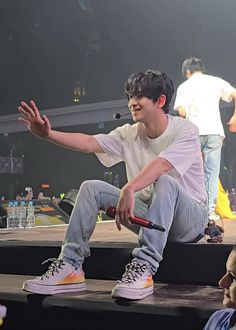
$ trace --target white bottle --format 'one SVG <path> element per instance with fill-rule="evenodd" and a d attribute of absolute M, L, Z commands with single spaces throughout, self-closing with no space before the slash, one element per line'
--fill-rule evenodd
<path fill-rule="evenodd" d="M 35 226 L 35 217 L 34 208 L 33 201 L 29 201 L 28 203 L 27 210 L 27 219 L 26 224 L 27 222 L 27 228 L 34 228 Z"/>
<path fill-rule="evenodd" d="M 10 229 L 15 227 L 15 210 L 14 203 L 11 201 L 8 202 L 7 211 L 7 228 Z"/>
<path fill-rule="evenodd" d="M 20 215 L 21 225 L 22 228 L 26 228 L 27 226 L 27 220 L 26 222 L 27 215 L 26 217 L 27 213 L 26 205 L 25 201 L 21 201 L 20 204 L 19 209 L 20 207 L 20 213 L 19 211 Z"/>
<path fill-rule="evenodd" d="M 20 207 L 17 201 L 15 201 L 14 204 L 15 211 L 15 215 L 14 228 L 19 229 L 17 228 L 22 228 L 21 220 Z"/>

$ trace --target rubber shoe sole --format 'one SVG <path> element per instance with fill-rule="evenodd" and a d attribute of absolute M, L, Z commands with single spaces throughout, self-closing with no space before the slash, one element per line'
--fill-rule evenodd
<path fill-rule="evenodd" d="M 32 293 L 50 295 L 62 293 L 77 292 L 85 291 L 86 289 L 86 283 L 69 284 L 57 285 L 40 285 L 36 283 L 28 282 L 24 282 L 23 285 L 22 289 L 25 291 Z"/>
<path fill-rule="evenodd" d="M 153 294 L 154 289 L 153 286 L 151 286 L 146 288 L 140 289 L 141 288 L 137 289 L 124 287 L 114 287 L 112 291 L 112 298 L 122 298 L 132 300 L 139 300 L 143 299 L 148 296 L 152 294 Z"/>

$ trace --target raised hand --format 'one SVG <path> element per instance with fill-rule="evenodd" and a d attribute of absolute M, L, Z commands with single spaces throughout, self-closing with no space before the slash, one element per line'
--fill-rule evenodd
<path fill-rule="evenodd" d="M 30 101 L 29 106 L 26 102 L 22 101 L 20 107 L 19 105 L 18 109 L 22 116 L 18 118 L 18 121 L 25 124 L 31 132 L 35 135 L 40 138 L 48 138 L 50 134 L 51 129 L 51 125 L 46 115 L 41 116 L 39 111 L 34 101 Z"/>

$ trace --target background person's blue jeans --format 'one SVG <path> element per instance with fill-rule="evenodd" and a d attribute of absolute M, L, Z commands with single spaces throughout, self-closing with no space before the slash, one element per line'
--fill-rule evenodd
<path fill-rule="evenodd" d="M 200 135 L 201 150 L 202 152 L 204 165 L 205 183 L 208 199 L 208 214 L 215 210 L 216 205 L 217 201 L 218 189 L 218 184 L 220 169 L 221 154 L 222 144 L 222 137 L 219 135 Z"/>
<path fill-rule="evenodd" d="M 207 216 L 206 207 L 193 200 L 179 185 L 174 178 L 168 175 L 162 175 L 155 184 L 149 205 L 137 198 L 135 202 L 135 215 L 146 218 L 165 228 L 167 232 L 162 232 L 152 229 L 144 228 L 134 224 L 126 227 L 138 234 L 139 246 L 133 250 L 133 257 L 138 259 L 147 264 L 152 274 L 156 274 L 167 240 L 178 242 L 192 242 L 200 233 L 204 235 L 204 231 L 208 221 Z M 68 262 L 77 267 L 83 264 L 84 258 L 90 256 L 89 240 L 94 230 L 97 220 L 97 214 L 99 209 L 104 210 L 109 206 L 116 206 L 118 202 L 121 190 L 105 182 L 96 180 L 91 180 L 83 182 L 79 190 L 62 246 L 61 252 L 59 258 Z M 114 231 L 117 227 L 114 223 Z"/>

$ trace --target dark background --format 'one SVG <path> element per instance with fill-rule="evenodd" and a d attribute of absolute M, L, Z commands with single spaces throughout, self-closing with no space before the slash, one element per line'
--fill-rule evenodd
<path fill-rule="evenodd" d="M 176 87 L 184 80 L 181 74 L 181 66 L 184 59 L 189 56 L 201 57 L 209 74 L 220 76 L 236 86 L 235 54 L 236 50 L 235 16 L 236 8 L 236 0 L 69 0 L 0 0 L 0 116 L 15 114 L 20 101 L 34 99 L 42 110 L 103 101 L 122 99 L 124 81 L 133 72 L 151 68 L 166 72 L 173 80 Z M 50 188 L 44 194 L 57 195 L 71 188 L 77 188 L 83 180 L 93 178 L 103 178 L 104 169 L 94 155 L 86 155 L 66 150 L 39 140 L 27 132 L 22 133 L 0 134 L 0 156 L 7 156 L 12 151 L 15 156 L 24 156 L 23 174 L 0 174 L 0 194 L 5 196 L 24 191 L 24 187 L 31 186 L 36 193 L 41 191 L 41 183 L 50 183 Z M 226 129 L 222 180 L 229 189 L 235 185 L 235 135 L 228 133 Z M 75 131 L 79 130 L 90 134 L 107 132 L 124 121 L 107 122 L 102 129 L 96 124 L 68 127 L 65 130 Z M 122 164 L 112 168 L 113 174 L 119 173 L 121 185 L 126 180 Z M 225 124 L 234 109 L 232 105 L 222 109 L 222 119 Z M 74 95 L 75 87 L 81 91 L 80 95 Z"/>

